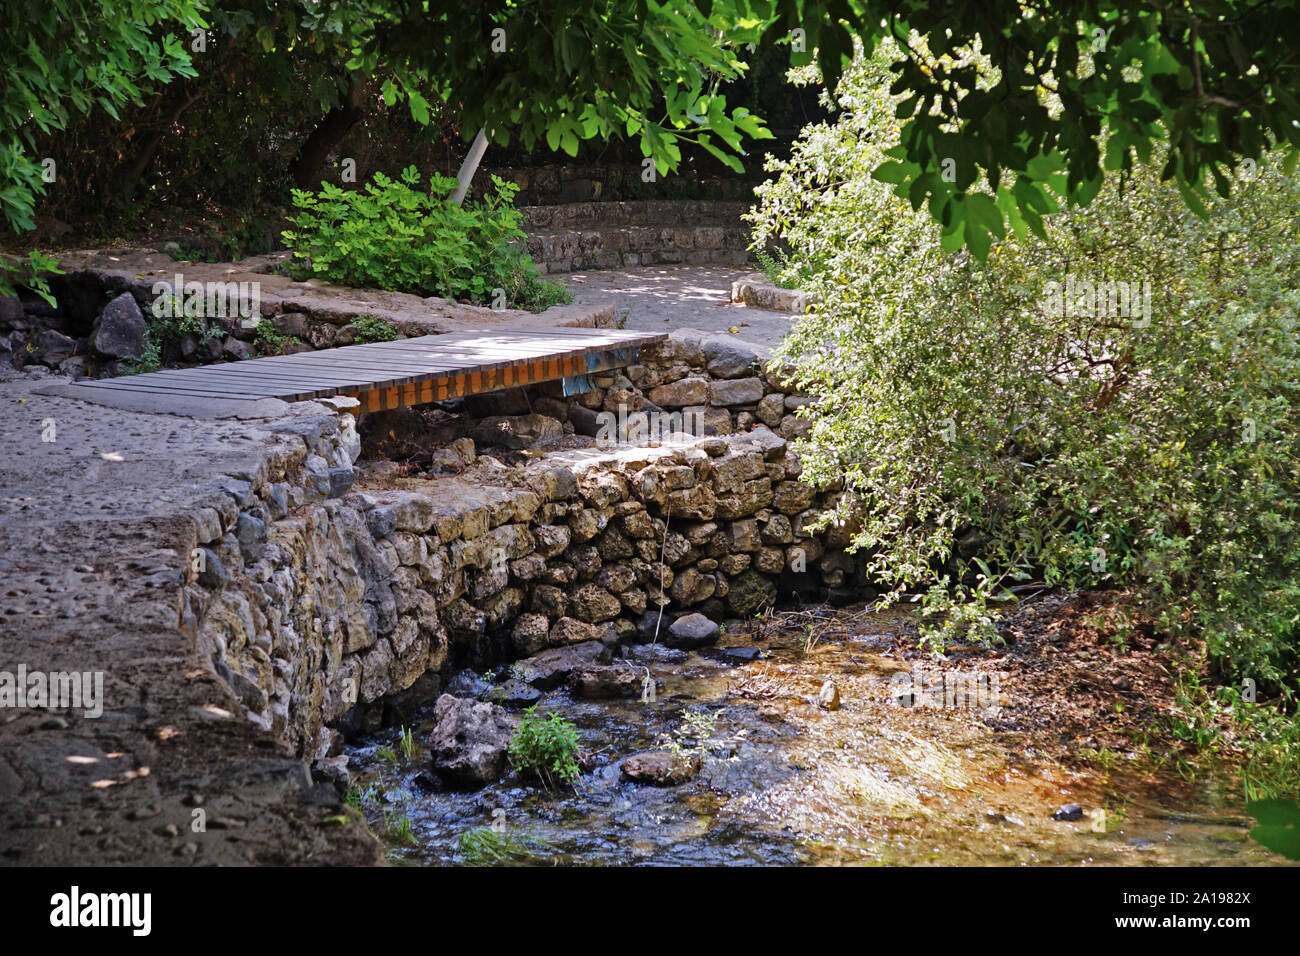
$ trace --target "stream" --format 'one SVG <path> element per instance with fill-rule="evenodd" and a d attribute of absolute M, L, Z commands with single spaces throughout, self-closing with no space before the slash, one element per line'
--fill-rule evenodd
<path fill-rule="evenodd" d="M 412 723 L 410 756 L 399 747 L 399 728 L 390 728 L 349 745 L 353 799 L 398 865 L 442 865 L 481 862 L 465 849 L 461 835 L 490 826 L 519 850 L 502 861 L 533 865 L 1267 865 L 1288 862 L 1250 841 L 1238 785 L 1225 770 L 1184 774 L 1171 767 L 1082 772 L 1045 756 L 1013 732 L 997 732 L 976 715 L 958 708 L 899 706 L 890 678 L 914 664 L 896 657 L 895 616 L 883 611 L 850 637 L 805 647 L 805 636 L 789 629 L 765 632 L 743 623 L 712 647 L 686 653 L 660 647 L 638 659 L 661 684 L 653 699 L 583 700 L 557 689 L 542 696 L 538 712 L 557 711 L 578 728 L 587 764 L 575 790 L 553 794 L 515 773 L 474 793 L 438 790 L 430 766 L 431 705 Z M 701 755 L 699 774 L 679 786 L 655 787 L 624 780 L 619 764 L 630 754 L 666 745 Z M 827 678 L 835 683 L 843 704 L 837 711 L 818 707 L 818 693 Z M 1055 820 L 1051 814 L 1067 802 L 1083 805 L 1081 820 Z M 481 687 L 484 675 L 461 673 L 450 689 Z"/>

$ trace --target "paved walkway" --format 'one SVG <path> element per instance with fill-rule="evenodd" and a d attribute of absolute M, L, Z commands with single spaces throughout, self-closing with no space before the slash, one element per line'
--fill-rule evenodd
<path fill-rule="evenodd" d="M 344 827 L 321 822 L 345 813 L 331 785 L 313 786 L 305 764 L 244 716 L 232 689 L 201 659 L 196 632 L 194 588 L 187 586 L 189 557 L 196 545 L 196 510 L 231 503 L 215 486 L 233 475 L 265 474 L 272 456 L 290 456 L 301 439 L 268 430 L 274 419 L 290 417 L 299 425 L 329 414 L 328 409 L 274 402 L 263 420 L 204 421 L 121 410 L 40 393 L 41 384 L 12 373 L 0 374 L 0 391 L 8 413 L 0 421 L 0 581 L 0 673 L 102 673 L 102 715 L 95 717 L 70 709 L 0 708 L 0 865 L 372 864 L 381 850 L 356 819 Z M 195 831 L 194 822 L 201 811 L 207 829 Z"/>
<path fill-rule="evenodd" d="M 614 297 L 620 314 L 627 310 L 626 329 L 666 332 L 686 328 L 731 335 L 752 344 L 774 349 L 797 318 L 791 314 L 735 305 L 730 302 L 730 283 L 752 273 L 752 268 L 662 265 L 628 269 L 557 274 L 548 277 L 562 282 L 575 294 L 575 303 L 588 303 L 600 297 Z"/>

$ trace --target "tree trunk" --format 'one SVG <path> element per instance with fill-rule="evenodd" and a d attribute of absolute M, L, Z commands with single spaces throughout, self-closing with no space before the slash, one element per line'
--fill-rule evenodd
<path fill-rule="evenodd" d="M 458 181 L 458 187 L 450 198 L 451 202 L 461 206 L 487 147 L 485 128 L 480 128 L 470 147 L 469 151 L 461 166 L 457 177 Z"/>
<path fill-rule="evenodd" d="M 166 117 L 162 119 L 137 151 L 135 157 L 122 174 L 121 183 L 121 192 L 124 198 L 129 199 L 135 191 L 144 173 L 151 163 L 164 138 L 186 110 L 200 97 L 201 93 L 189 92 L 185 86 L 179 91 L 185 96 Z"/>
<path fill-rule="evenodd" d="M 363 101 L 364 82 L 352 76 L 348 93 L 344 101 L 327 112 L 304 142 L 290 169 L 299 189 L 312 190 L 318 189 L 324 177 L 327 159 L 330 153 L 339 146 L 348 133 L 364 116 Z"/>

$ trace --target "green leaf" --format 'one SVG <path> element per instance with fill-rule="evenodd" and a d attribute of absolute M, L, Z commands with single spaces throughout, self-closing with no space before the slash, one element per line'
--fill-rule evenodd
<path fill-rule="evenodd" d="M 1269 799 L 1248 803 L 1246 809 L 1259 823 L 1248 833 L 1252 839 L 1274 852 L 1293 860 L 1300 860 L 1300 803 L 1294 800 Z"/>

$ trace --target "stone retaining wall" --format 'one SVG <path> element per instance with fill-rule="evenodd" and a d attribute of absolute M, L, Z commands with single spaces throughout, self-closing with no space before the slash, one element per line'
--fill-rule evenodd
<path fill-rule="evenodd" d="M 740 218 L 749 206 L 746 202 L 653 200 L 649 201 L 571 203 L 563 205 L 525 207 L 528 252 L 542 272 L 553 273 L 659 264 L 713 264 L 740 265 L 749 260 L 750 231 Z"/>
<path fill-rule="evenodd" d="M 684 169 L 678 173 L 647 182 L 643 178 L 644 167 L 639 163 L 606 163 L 602 164 L 556 164 L 533 167 L 480 167 L 473 180 L 473 194 L 482 196 L 491 190 L 491 176 L 496 175 L 519 186 L 515 201 L 521 205 L 551 205 L 593 202 L 629 201 L 677 197 L 692 199 L 708 198 L 741 202 L 752 201 L 754 187 L 764 179 L 760 168 L 745 177 L 730 173 L 715 176 L 703 175 Z"/>

